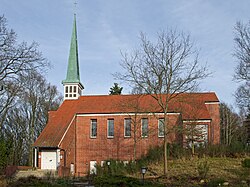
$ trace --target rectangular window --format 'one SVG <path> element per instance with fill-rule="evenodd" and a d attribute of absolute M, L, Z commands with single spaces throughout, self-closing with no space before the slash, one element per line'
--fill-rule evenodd
<path fill-rule="evenodd" d="M 127 137 L 131 137 L 131 120 L 132 119 L 128 118 L 124 120 L 124 136 Z"/>
<path fill-rule="evenodd" d="M 108 129 L 107 136 L 108 134 L 108 138 L 113 138 L 114 136 L 114 119 L 108 119 L 108 124 L 107 124 L 108 126 L 107 131 Z"/>
<path fill-rule="evenodd" d="M 207 125 L 197 124 L 199 125 L 194 124 L 192 125 L 188 125 L 186 126 L 187 130 L 186 128 L 187 133 L 186 137 L 187 141 L 191 147 L 192 142 L 196 145 L 200 145 L 204 144 L 208 142 L 208 127 Z"/>
<path fill-rule="evenodd" d="M 196 125 L 197 135 L 198 141 L 202 143 L 203 143 L 203 144 L 208 142 L 208 129 L 207 127 L 209 126 L 205 125 Z"/>
<path fill-rule="evenodd" d="M 91 138 L 96 138 L 97 134 L 97 119 L 91 119 L 91 130 L 90 134 Z"/>
<path fill-rule="evenodd" d="M 67 85 L 65 89 L 67 90 L 64 92 L 68 93 L 68 86 Z"/>
<path fill-rule="evenodd" d="M 147 118 L 143 118 L 142 121 L 142 137 L 148 137 L 148 119 Z"/>
<path fill-rule="evenodd" d="M 78 87 L 74 86 L 74 93 L 76 93 L 77 88 Z"/>
<path fill-rule="evenodd" d="M 96 174 L 97 172 L 96 165 L 97 167 L 97 161 L 90 161 L 90 174 Z"/>
<path fill-rule="evenodd" d="M 105 163 L 105 161 L 101 161 L 101 167 L 104 167 Z"/>
<path fill-rule="evenodd" d="M 164 119 L 159 119 L 158 122 L 158 137 L 164 137 Z"/>

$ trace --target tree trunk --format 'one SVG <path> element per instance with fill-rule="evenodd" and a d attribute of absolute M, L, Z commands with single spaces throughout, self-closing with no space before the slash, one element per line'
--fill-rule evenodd
<path fill-rule="evenodd" d="M 167 155 L 168 157 L 167 153 L 168 149 L 167 151 L 167 113 L 168 112 L 164 111 L 164 172 L 163 170 L 164 176 L 168 177 L 167 176 L 168 172 L 168 166 L 167 162 L 168 158 Z"/>
<path fill-rule="evenodd" d="M 195 154 L 195 148 L 194 141 L 192 141 L 192 156 L 196 155 Z"/>
<path fill-rule="evenodd" d="M 136 161 L 136 155 L 137 141 L 137 126 L 136 117 L 135 117 L 134 132 L 134 143 L 133 150 L 134 148 L 133 153 L 133 161 Z"/>

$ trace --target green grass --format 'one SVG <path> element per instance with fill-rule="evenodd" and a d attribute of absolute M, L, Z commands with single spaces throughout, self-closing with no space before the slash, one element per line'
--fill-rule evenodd
<path fill-rule="evenodd" d="M 157 180 L 161 183 L 169 184 L 169 186 L 173 185 L 177 186 L 181 184 L 185 184 L 185 186 L 201 186 L 200 182 L 202 179 L 199 174 L 198 170 L 198 166 L 200 162 L 207 161 L 209 169 L 205 179 L 204 180 L 208 186 L 215 186 L 223 183 L 228 181 L 231 186 L 244 186 L 245 181 L 250 186 L 250 169 L 242 167 L 242 162 L 243 158 L 213 158 L 207 157 L 209 158 L 203 158 L 201 159 L 197 158 L 186 160 L 188 159 L 182 159 L 172 160 L 168 162 L 169 164 L 168 177 L 167 179 Z M 154 164 L 149 165 L 150 170 L 155 171 L 159 176 L 163 175 L 163 163 L 161 163 L 156 165 Z M 145 176 L 150 178 L 150 172 Z"/>

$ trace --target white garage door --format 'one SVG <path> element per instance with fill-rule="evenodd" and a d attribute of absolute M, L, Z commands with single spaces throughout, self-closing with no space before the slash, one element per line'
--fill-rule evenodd
<path fill-rule="evenodd" d="M 42 151 L 41 154 L 41 169 L 51 169 L 56 170 L 57 168 L 57 152 L 55 151 Z"/>

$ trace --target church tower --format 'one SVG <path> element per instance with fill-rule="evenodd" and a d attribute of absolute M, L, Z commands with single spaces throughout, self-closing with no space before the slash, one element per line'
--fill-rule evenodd
<path fill-rule="evenodd" d="M 77 38 L 76 19 L 76 14 L 74 14 L 74 18 L 72 35 L 71 40 L 70 51 L 69 55 L 68 64 L 67 74 L 66 78 L 62 83 L 64 87 L 64 100 L 77 99 L 80 97 L 84 88 L 80 81 L 79 65 L 78 58 L 78 51 Z"/>

